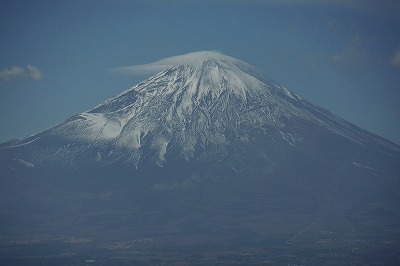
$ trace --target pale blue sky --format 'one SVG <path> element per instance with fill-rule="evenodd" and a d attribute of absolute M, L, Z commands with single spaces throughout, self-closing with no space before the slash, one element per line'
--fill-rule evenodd
<path fill-rule="evenodd" d="M 242 0 L 181 0 L 161 1 L 109 0 L 45 1 L 0 0 L 0 142 L 26 137 L 62 122 L 72 115 L 87 110 L 110 97 L 146 78 L 142 76 L 125 75 L 107 71 L 112 68 L 149 63 L 163 58 L 201 50 L 217 50 L 256 66 L 268 76 L 313 103 L 324 107 L 343 118 L 363 128 L 396 142 L 400 142 L 400 2 L 386 0 Z"/>

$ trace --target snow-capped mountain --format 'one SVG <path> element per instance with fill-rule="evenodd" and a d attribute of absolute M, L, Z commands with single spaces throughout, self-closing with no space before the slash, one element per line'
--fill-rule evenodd
<path fill-rule="evenodd" d="M 395 145 L 363 130 L 302 99 L 284 87 L 264 77 L 253 67 L 240 60 L 215 52 L 197 52 L 178 57 L 165 70 L 91 109 L 72 117 L 63 123 L 22 141 L 8 145 L 6 149 L 26 150 L 30 148 L 32 156 L 28 156 L 22 152 L 22 159 L 35 164 L 45 161 L 82 162 L 98 161 L 106 163 L 119 162 L 137 167 L 144 162 L 152 162 L 161 166 L 168 163 L 167 156 L 188 161 L 209 158 L 215 154 L 226 155 L 228 146 L 251 142 L 252 132 L 257 131 L 269 137 L 276 133 L 279 141 L 283 141 L 288 145 L 301 147 L 302 143 L 308 136 L 299 130 L 295 123 L 302 123 L 326 130 L 336 135 L 361 145 L 374 142 L 396 149 Z"/>
<path fill-rule="evenodd" d="M 263 264 L 292 265 L 399 264 L 400 214 L 400 150 L 399 146 L 364 130 L 302 99 L 279 84 L 264 77 L 256 69 L 241 61 L 216 52 L 198 52 L 163 60 L 143 67 L 147 69 L 165 68 L 161 72 L 91 109 L 79 114 L 56 126 L 25 139 L 0 145 L 0 258 L 10 264 L 9 258 L 46 257 L 72 259 L 68 265 L 82 264 L 85 258 L 98 259 L 100 264 L 108 257 L 110 265 L 119 264 L 113 258 L 121 258 L 129 264 L 144 264 L 172 264 Z"/>

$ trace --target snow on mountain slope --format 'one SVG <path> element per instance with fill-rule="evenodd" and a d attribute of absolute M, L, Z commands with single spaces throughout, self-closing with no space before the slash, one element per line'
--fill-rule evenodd
<path fill-rule="evenodd" d="M 348 139 L 361 143 L 375 137 L 341 119 L 334 116 L 324 109 L 310 104 L 280 85 L 262 77 L 253 67 L 237 59 L 215 52 L 197 52 L 150 64 L 149 68 L 161 65 L 168 68 L 161 72 L 86 112 L 82 113 L 47 131 L 45 135 L 60 138 L 70 142 L 83 144 L 85 150 L 89 147 L 104 150 L 107 145 L 107 156 L 118 151 L 129 154 L 129 162 L 138 165 L 143 158 L 143 154 L 158 164 L 164 164 L 169 150 L 173 150 L 186 160 L 193 158 L 196 152 L 209 153 L 224 153 L 226 145 L 238 140 L 245 141 L 249 139 L 247 128 L 253 128 L 266 131 L 269 126 L 279 131 L 283 140 L 292 145 L 301 140 L 303 136 L 293 137 L 286 124 L 291 119 L 301 119 L 325 128 Z M 66 146 L 57 151 L 68 154 L 71 150 Z M 97 151 L 96 156 L 101 157 Z"/>

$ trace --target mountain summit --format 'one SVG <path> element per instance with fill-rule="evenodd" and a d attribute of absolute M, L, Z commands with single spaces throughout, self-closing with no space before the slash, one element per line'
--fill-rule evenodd
<path fill-rule="evenodd" d="M 32 146 L 32 157 L 20 158 L 36 164 L 45 161 L 59 161 L 75 164 L 79 162 L 99 162 L 108 163 L 117 162 L 138 167 L 142 164 L 152 162 L 161 166 L 168 163 L 168 157 L 187 161 L 212 158 L 216 155 L 223 156 L 227 154 L 230 146 L 251 142 L 253 132 L 259 132 L 270 138 L 275 135 L 275 141 L 283 141 L 288 145 L 300 148 L 310 135 L 302 131 L 305 125 L 332 133 L 338 137 L 358 144 L 379 143 L 397 150 L 395 145 L 363 130 L 302 99 L 284 87 L 262 76 L 255 68 L 237 59 L 215 52 L 196 52 L 148 64 L 147 67 L 167 67 L 167 69 L 93 108 L 70 118 L 61 124 L 27 139 L 13 144 L 7 148 L 25 149 Z"/>

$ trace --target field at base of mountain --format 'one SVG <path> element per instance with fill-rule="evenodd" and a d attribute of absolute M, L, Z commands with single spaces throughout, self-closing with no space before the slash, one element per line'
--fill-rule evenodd
<path fill-rule="evenodd" d="M 164 171 L 164 176 L 154 171 L 154 175 L 142 176 L 140 181 L 128 172 L 114 175 L 101 171 L 94 175 L 88 170 L 85 174 L 74 172 L 53 173 L 46 177 L 37 169 L 37 175 L 24 176 L 23 172 L 12 177 L 15 183 L 13 191 L 2 192 L 2 236 L 0 240 L 0 262 L 6 265 L 125 265 L 247 264 L 288 265 L 396 265 L 400 260 L 399 249 L 400 243 L 398 195 L 390 194 L 389 189 L 373 193 L 353 188 L 353 198 L 343 197 L 344 191 L 318 191 L 317 187 L 308 187 L 300 182 L 291 187 L 284 183 L 282 175 L 263 181 L 255 172 L 253 176 L 205 176 L 199 171 L 194 172 L 190 170 L 180 174 Z M 371 177 L 359 176 L 367 182 L 375 182 Z M 4 208 L 5 201 L 9 207 Z"/>

